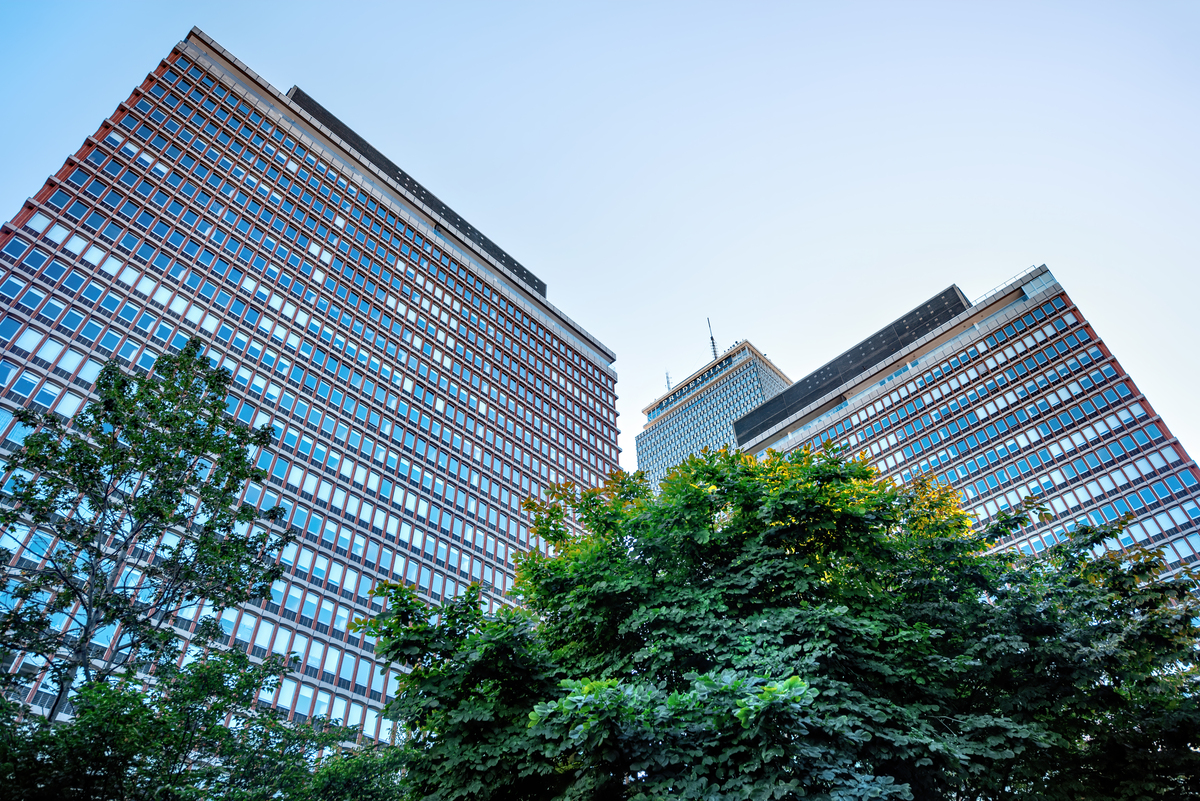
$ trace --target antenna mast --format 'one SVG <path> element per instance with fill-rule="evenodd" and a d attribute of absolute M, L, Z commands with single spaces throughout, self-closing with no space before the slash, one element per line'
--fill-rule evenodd
<path fill-rule="evenodd" d="M 669 392 L 671 388 L 671 379 L 668 370 L 666 373 L 666 387 Z"/>
<path fill-rule="evenodd" d="M 717 356 L 717 348 L 715 342 L 715 338 L 713 337 L 710 318 L 706 318 L 706 319 L 710 333 L 710 342 L 712 350 L 713 359 L 716 360 Z"/>

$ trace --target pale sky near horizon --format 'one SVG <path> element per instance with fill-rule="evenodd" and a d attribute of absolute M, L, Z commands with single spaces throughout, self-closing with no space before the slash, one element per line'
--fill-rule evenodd
<path fill-rule="evenodd" d="M 1200 455 L 1200 422 L 1195 414 L 1200 188 L 1200 47 L 1200 5 L 1192 3 L 518 3 L 260 3 L 243 1 L 185 4 L 118 2 L 0 2 L 0 102 L 7 124 L 0 127 L 0 216 L 7 219 L 195 24 L 282 91 L 296 83 L 547 283 L 549 300 L 616 352 L 623 466 L 635 468 L 634 437 L 644 422 L 640 409 L 665 390 L 664 373 L 681 379 L 710 359 L 706 316 L 721 348 L 748 338 L 795 381 L 952 283 L 974 299 L 1033 264 L 1047 264 L 1192 456 Z"/>

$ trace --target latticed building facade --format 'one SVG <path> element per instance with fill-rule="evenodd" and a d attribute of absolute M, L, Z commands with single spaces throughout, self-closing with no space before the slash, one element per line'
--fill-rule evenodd
<path fill-rule="evenodd" d="M 298 541 L 279 555 L 288 573 L 264 603 L 228 611 L 222 620 L 229 642 L 261 658 L 270 652 L 298 654 L 296 670 L 267 701 L 295 719 L 327 714 L 383 738 L 377 712 L 393 687 L 388 666 L 375 663 L 371 641 L 347 633 L 348 621 L 375 611 L 368 594 L 377 582 L 403 579 L 434 604 L 480 581 L 490 608 L 507 603 L 516 552 L 539 547 L 518 504 L 553 481 L 597 485 L 618 459 L 613 353 L 547 300 L 545 284 L 298 88 L 282 94 L 199 30 L 192 30 L 0 231 L 0 441 L 5 449 L 20 448 L 22 433 L 10 410 L 25 405 L 70 417 L 86 400 L 103 361 L 114 357 L 129 369 L 152 370 L 156 358 L 198 335 L 212 360 L 234 375 L 228 413 L 243 424 L 274 426 L 278 444 L 258 457 L 270 480 L 246 487 L 244 501 L 264 509 L 280 505 Z M 47 545 L 38 532 L 20 531 L 3 539 L 16 560 L 36 560 Z M 45 706 L 35 670 L 26 698 Z M 95 644 L 102 653 L 120 633 L 108 631 Z M 178 619 L 178 633 L 186 639 L 195 621 Z"/>
<path fill-rule="evenodd" d="M 926 475 L 961 489 L 966 507 L 983 526 L 1033 494 L 1045 501 L 1051 515 L 997 544 L 1035 555 L 1061 541 L 1074 526 L 1087 521 L 1098 524 L 1133 514 L 1132 522 L 1113 549 L 1139 542 L 1165 544 L 1171 567 L 1200 559 L 1200 474 L 1194 461 L 1053 274 L 1043 264 L 971 304 L 956 287 L 950 287 L 736 422 L 739 446 L 756 453 L 836 444 L 868 456 L 882 473 L 904 481 Z"/>
<path fill-rule="evenodd" d="M 748 341 L 742 341 L 715 358 L 642 410 L 648 420 L 635 440 L 639 470 L 644 471 L 653 486 L 657 486 L 673 467 L 689 456 L 707 448 L 714 449 L 736 445 L 733 424 L 738 418 L 784 390 L 791 382 L 771 361 Z"/>

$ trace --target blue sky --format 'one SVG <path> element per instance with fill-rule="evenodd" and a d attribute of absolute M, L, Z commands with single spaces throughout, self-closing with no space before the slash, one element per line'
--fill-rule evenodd
<path fill-rule="evenodd" d="M 624 466 L 632 468 L 641 408 L 664 391 L 664 372 L 681 379 L 709 359 L 707 316 L 721 347 L 749 338 L 795 380 L 953 282 L 973 299 L 1033 264 L 1047 263 L 1192 455 L 1200 448 L 1200 421 L 1195 416 L 1200 184 L 1197 129 L 1200 5 L 1164 3 L 379 3 L 4 3 L 0 39 L 0 97 L 7 125 L 0 126 L 0 200 L 9 216 L 194 24 L 283 91 L 297 83 L 549 284 L 548 298 L 617 352 Z"/>

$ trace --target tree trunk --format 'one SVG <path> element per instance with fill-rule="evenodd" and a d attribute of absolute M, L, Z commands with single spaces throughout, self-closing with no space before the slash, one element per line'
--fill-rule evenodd
<path fill-rule="evenodd" d="M 67 669 L 59 681 L 59 688 L 58 693 L 47 717 L 50 722 L 55 722 L 65 707 L 77 675 L 79 668 L 77 664 Z"/>

